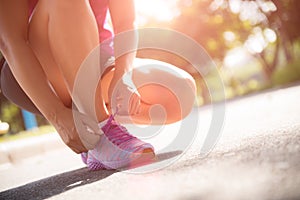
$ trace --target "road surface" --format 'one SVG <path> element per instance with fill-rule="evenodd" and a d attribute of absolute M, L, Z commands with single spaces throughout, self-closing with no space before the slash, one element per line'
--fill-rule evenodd
<path fill-rule="evenodd" d="M 0 166 L 0 199 L 118 199 L 210 199 L 300 199 L 300 85 L 288 88 L 270 91 L 231 101 L 226 103 L 226 116 L 220 140 L 208 156 L 204 157 L 199 154 L 201 147 L 201 137 L 197 137 L 190 148 L 185 152 L 183 156 L 171 165 L 160 170 L 149 173 L 140 174 L 112 171 L 102 171 L 92 172 L 86 169 L 78 157 L 66 148 L 54 150 L 17 162 Z M 211 114 L 211 106 L 207 106 L 200 109 L 201 119 L 198 125 L 199 131 L 207 129 Z M 158 155 L 158 162 L 166 160 L 181 153 L 174 151 Z M 194 110 L 191 115 L 197 115 Z M 153 146 L 162 145 L 158 143 Z"/>

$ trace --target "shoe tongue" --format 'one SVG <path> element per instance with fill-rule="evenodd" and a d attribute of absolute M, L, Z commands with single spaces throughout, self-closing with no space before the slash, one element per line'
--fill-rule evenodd
<path fill-rule="evenodd" d="M 110 127 L 114 126 L 114 127 L 119 125 L 112 119 L 108 119 L 110 120 L 101 128 L 106 135 L 107 133 L 105 132 L 110 132 L 106 130 L 110 129 Z"/>
<path fill-rule="evenodd" d="M 104 127 L 103 127 L 105 131 L 104 132 L 105 135 L 109 137 L 115 137 L 120 135 L 121 133 L 122 135 L 122 131 L 120 127 L 116 124 L 110 123 L 112 124 L 107 125 Z"/>

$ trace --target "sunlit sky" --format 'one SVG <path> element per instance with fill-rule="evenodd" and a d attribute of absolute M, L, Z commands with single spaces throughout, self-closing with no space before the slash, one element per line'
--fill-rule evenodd
<path fill-rule="evenodd" d="M 136 9 L 138 16 L 138 22 L 137 20 L 138 25 L 143 25 L 149 20 L 153 19 L 159 21 L 170 21 L 180 13 L 176 3 L 180 0 L 135 0 Z"/>
<path fill-rule="evenodd" d="M 233 49 L 229 51 L 228 51 L 227 55 L 224 60 L 224 66 L 228 68 L 237 68 L 242 66 L 247 62 L 249 62 L 249 60 L 253 59 L 251 55 L 249 53 L 246 48 L 242 47 L 238 47 Z"/>

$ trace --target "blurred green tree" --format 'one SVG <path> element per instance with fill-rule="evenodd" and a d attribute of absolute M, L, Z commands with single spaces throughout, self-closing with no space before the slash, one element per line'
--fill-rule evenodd
<path fill-rule="evenodd" d="M 20 108 L 11 102 L 7 99 L 6 98 L 1 91 L 1 87 L 0 89 L 0 120 L 4 122 L 7 122 L 10 126 L 9 133 L 13 133 L 11 134 L 17 133 L 24 130 L 25 128 L 22 114 Z M 49 125 L 48 121 L 42 116 L 40 115 L 36 115 L 36 118 L 39 126 L 45 125 Z M 2 70 L 3 63 L 6 62 L 2 58 L 1 51 L 0 54 L 0 70 Z"/>
<path fill-rule="evenodd" d="M 24 125 L 22 115 L 19 108 L 10 102 L 0 93 L 0 109 L 1 107 L 0 113 L 0 117 L 1 121 L 6 122 L 10 125 L 9 133 L 17 133 L 25 129 Z"/>
<path fill-rule="evenodd" d="M 227 50 L 240 45 L 245 45 L 253 55 L 257 57 L 261 63 L 266 76 L 269 80 L 278 65 L 280 49 L 284 52 L 284 58 L 288 63 L 293 62 L 296 57 L 294 51 L 293 45 L 300 40 L 300 29 L 298 20 L 300 19 L 300 0 L 294 0 L 216 0 L 212 1 L 206 0 L 193 0 L 188 7 L 183 7 L 183 12 L 173 24 L 174 28 L 189 35 L 195 39 L 207 49 L 212 57 L 216 59 L 223 59 Z"/>
<path fill-rule="evenodd" d="M 179 0 L 178 3 L 181 13 L 170 22 L 164 22 L 166 23 L 151 21 L 144 26 L 168 27 L 181 32 L 191 37 L 204 47 L 213 58 L 217 61 L 223 61 L 227 51 L 238 46 L 245 46 L 260 62 L 267 79 L 269 79 L 279 64 L 280 52 L 283 52 L 283 56 L 286 62 L 293 62 L 296 58 L 293 46 L 299 41 L 300 33 L 298 22 L 300 18 L 300 0 L 202 0 Z M 185 60 L 169 53 L 156 51 L 145 51 L 137 53 L 141 57 L 150 57 L 169 62 L 190 71 Z"/>

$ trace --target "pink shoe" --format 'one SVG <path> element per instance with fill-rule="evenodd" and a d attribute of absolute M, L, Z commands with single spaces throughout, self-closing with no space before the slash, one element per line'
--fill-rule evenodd
<path fill-rule="evenodd" d="M 81 153 L 81 158 L 84 164 L 87 164 L 88 152 L 85 152 Z"/>
<path fill-rule="evenodd" d="M 113 116 L 110 117 L 106 124 L 102 128 L 104 134 L 101 138 L 95 149 L 88 151 L 87 155 L 82 154 L 82 158 L 85 163 L 85 160 L 90 170 L 109 169 L 118 169 L 127 167 L 131 167 L 148 163 L 152 161 L 155 156 L 154 149 L 152 145 L 144 142 L 133 136 L 127 131 L 127 129 L 116 122 Z"/>

